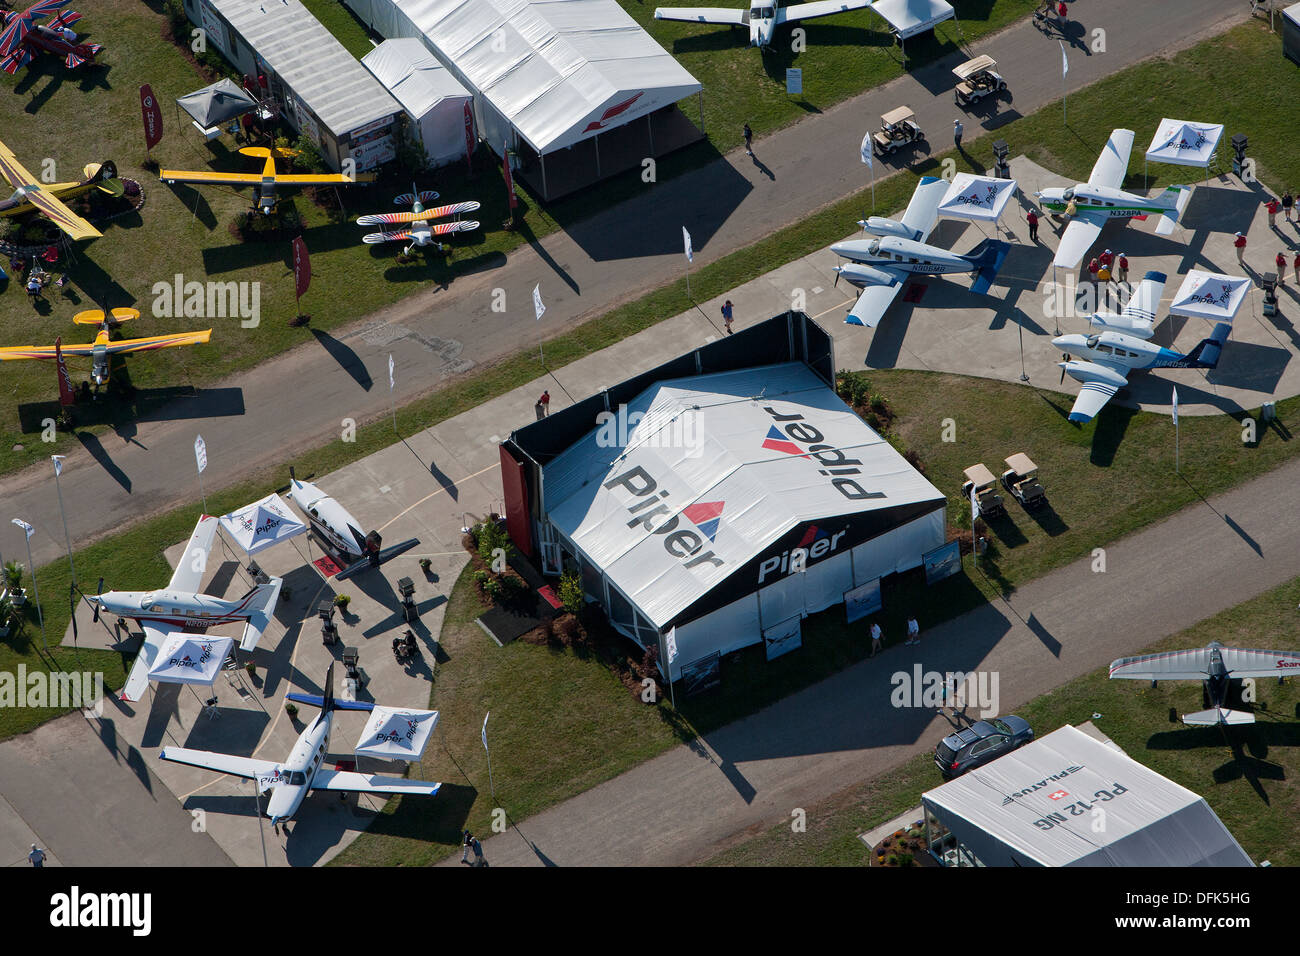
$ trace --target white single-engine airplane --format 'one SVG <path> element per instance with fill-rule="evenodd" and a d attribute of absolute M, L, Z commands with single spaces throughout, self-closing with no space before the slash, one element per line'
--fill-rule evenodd
<path fill-rule="evenodd" d="M 351 562 L 335 575 L 335 580 L 342 580 L 367 567 L 374 567 L 415 546 L 419 539 L 411 539 L 381 550 L 382 539 L 377 532 L 363 533 L 360 523 L 336 500 L 311 483 L 296 479 L 291 468 L 290 497 L 308 517 L 311 526 L 320 539 Z"/>
<path fill-rule="evenodd" d="M 166 588 L 153 591 L 105 592 L 86 599 L 95 607 L 94 620 L 98 621 L 101 611 L 136 620 L 144 629 L 145 639 L 120 696 L 123 701 L 138 701 L 149 685 L 148 673 L 167 637 L 178 632 L 202 632 L 211 627 L 241 621 L 245 622 L 240 647 L 245 650 L 253 650 L 268 625 L 281 589 L 282 578 L 275 578 L 254 588 L 237 601 L 229 601 L 198 592 L 219 522 L 216 517 L 204 515 L 199 520 Z"/>
<path fill-rule="evenodd" d="M 320 707 L 319 715 L 300 735 L 286 760 L 280 762 L 181 748 L 164 748 L 159 755 L 161 759 L 198 767 L 257 781 L 260 788 L 264 785 L 274 788 L 264 811 L 277 829 L 281 821 L 291 819 L 311 790 L 371 793 L 385 796 L 404 795 L 435 796 L 441 787 L 440 783 L 346 771 L 326 770 L 323 766 L 328 751 L 334 711 L 342 709 L 370 711 L 374 704 L 337 701 L 333 697 L 332 662 L 327 671 L 323 695 L 319 697 L 290 693 L 286 698 Z"/>
<path fill-rule="evenodd" d="M 1074 269 L 1098 237 L 1105 223 L 1111 219 L 1124 219 L 1151 214 L 1162 215 L 1155 233 L 1162 236 L 1171 234 L 1191 195 L 1191 187 L 1170 185 L 1159 197 L 1143 197 L 1120 189 L 1125 177 L 1135 134 L 1128 129 L 1115 129 L 1093 168 L 1087 182 L 1064 188 L 1048 188 L 1034 194 L 1044 209 L 1054 213 L 1066 212 L 1072 202 L 1075 208 L 1061 239 L 1054 261 L 1056 267 Z"/>
<path fill-rule="evenodd" d="M 658 20 L 720 24 L 734 26 L 749 26 L 749 44 L 763 49 L 771 46 L 775 28 L 786 23 L 871 7 L 872 0 L 819 0 L 782 7 L 777 6 L 777 0 L 751 0 L 748 9 L 705 7 L 660 7 L 655 10 L 654 17 Z"/>
<path fill-rule="evenodd" d="M 1071 422 L 1083 423 L 1092 419 L 1118 390 L 1128 384 L 1127 374 L 1132 371 L 1159 368 L 1216 368 L 1231 328 L 1228 323 L 1219 323 L 1209 338 L 1204 339 L 1185 355 L 1149 342 L 1154 315 L 1166 278 L 1162 273 L 1148 272 L 1122 316 L 1095 314 L 1089 322 L 1106 330 L 1089 335 L 1074 333 L 1061 336 L 1052 341 L 1063 353 L 1061 382 L 1067 373 L 1083 385 L 1068 417 Z M 1126 324 L 1134 327 L 1120 331 Z"/>
<path fill-rule="evenodd" d="M 1247 724 L 1255 722 L 1254 713 L 1232 710 L 1225 707 L 1232 683 L 1247 678 L 1283 677 L 1300 673 L 1300 656 L 1292 652 L 1232 648 L 1226 647 L 1216 640 L 1203 648 L 1116 659 L 1110 666 L 1110 678 L 1151 680 L 1153 687 L 1157 680 L 1202 680 L 1204 687 L 1204 698 L 1210 709 L 1180 716 L 1183 724 L 1203 726 Z"/>
<path fill-rule="evenodd" d="M 984 240 L 969 254 L 961 255 L 930 245 L 926 242 L 936 223 L 938 206 L 949 185 L 944 179 L 924 176 L 920 181 L 900 222 L 882 217 L 874 217 L 858 222 L 873 239 L 844 241 L 831 245 L 831 251 L 853 262 L 835 268 L 836 275 L 863 291 L 845 319 L 846 323 L 875 328 L 912 273 L 939 274 L 969 272 L 977 275 L 970 290 L 982 294 L 987 292 L 1009 251 L 1009 244 L 996 240 Z"/>
<path fill-rule="evenodd" d="M 357 225 L 398 225 L 407 227 L 397 230 L 366 234 L 362 242 L 369 244 L 410 240 L 410 244 L 404 249 L 404 255 L 411 255 L 416 247 L 433 246 L 440 252 L 445 249 L 434 237 L 478 229 L 478 221 L 456 219 L 451 222 L 432 225 L 429 220 L 461 215 L 478 210 L 481 203 L 472 200 L 427 209 L 423 203 L 434 202 L 440 194 L 432 191 L 417 192 L 412 183 L 412 193 L 397 196 L 393 202 L 398 205 L 412 205 L 412 212 L 366 215 L 358 218 Z"/>

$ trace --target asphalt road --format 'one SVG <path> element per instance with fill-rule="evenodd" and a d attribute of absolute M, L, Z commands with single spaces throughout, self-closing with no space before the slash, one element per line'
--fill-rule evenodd
<path fill-rule="evenodd" d="M 744 246 L 865 185 L 868 177 L 858 158 L 858 143 L 880 114 L 902 103 L 911 106 L 937 149 L 946 149 L 954 116 L 950 69 L 962 54 L 891 82 L 767 137 L 760 129 L 752 162 L 740 150 L 541 241 L 513 252 L 502 267 L 458 279 L 449 290 L 427 289 L 332 336 L 324 336 L 170 407 L 153 420 L 101 439 L 87 436 L 65 463 L 62 488 L 74 548 L 198 496 L 193 450 L 195 434 L 204 435 L 210 461 L 204 478 L 209 491 L 339 436 L 344 418 L 366 421 L 388 413 L 387 362 L 391 353 L 396 363 L 396 401 L 404 403 L 443 385 L 455 375 L 512 353 L 522 345 L 608 310 L 682 274 L 681 227 L 689 228 L 700 265 Z M 1158 52 L 1184 48 L 1245 18 L 1245 3 L 1226 10 L 1220 0 L 1135 4 L 1121 0 L 1091 0 L 1075 5 L 1068 86 L 1076 89 Z M 991 37 L 969 51 L 995 56 L 1015 98 L 987 126 L 1037 109 L 1060 96 L 1060 47 L 1028 20 Z M 31 547 L 37 565 L 56 558 L 64 549 L 58 504 L 47 463 L 0 481 L 0 554 L 22 557 L 24 540 L 7 519 L 17 514 L 37 526 Z M 539 283 L 548 311 L 540 324 L 533 321 L 531 289 Z M 232 389 L 239 390 L 246 413 L 241 416 L 221 414 Z M 1105 30 L 1106 53 L 1090 53 L 1094 27 Z M 507 312 L 492 312 L 492 289 L 505 289 Z M 979 118 L 967 115 L 964 121 L 973 138 Z"/>

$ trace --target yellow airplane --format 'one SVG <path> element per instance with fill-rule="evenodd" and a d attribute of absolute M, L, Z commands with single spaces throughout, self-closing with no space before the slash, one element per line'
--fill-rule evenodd
<path fill-rule="evenodd" d="M 73 318 L 74 323 L 82 325 L 98 325 L 99 329 L 92 343 L 82 345 L 6 347 L 0 349 L 0 361 L 34 359 L 52 359 L 56 357 L 56 349 L 61 347 L 62 355 L 75 356 L 91 355 L 93 359 L 91 378 L 97 387 L 108 383 L 110 359 L 113 355 L 204 343 L 209 341 L 211 329 L 199 332 L 186 332 L 132 339 L 110 340 L 110 332 L 122 323 L 139 317 L 139 312 L 131 308 L 114 308 L 107 317 L 101 310 L 89 310 L 78 313 Z"/>
<path fill-rule="evenodd" d="M 276 158 L 287 158 L 297 155 L 298 151 L 284 148 L 246 147 L 238 150 L 243 155 L 266 160 L 261 174 L 249 174 L 196 171 L 160 170 L 159 178 L 165 183 L 219 184 L 237 186 L 253 185 L 256 208 L 268 215 L 276 204 L 276 186 L 345 185 L 374 181 L 376 175 L 367 173 L 350 178 L 341 174 L 276 174 L 275 163 Z"/>
<path fill-rule="evenodd" d="M 19 163 L 11 150 L 0 141 L 0 174 L 16 190 L 11 197 L 0 201 L 0 217 L 19 215 L 36 210 L 52 221 L 56 226 L 74 239 L 94 238 L 102 235 L 94 226 L 67 207 L 62 200 L 96 189 L 115 195 L 122 195 L 123 187 L 113 163 L 90 164 L 83 168 L 84 177 L 81 181 L 49 184 L 41 183 Z"/>

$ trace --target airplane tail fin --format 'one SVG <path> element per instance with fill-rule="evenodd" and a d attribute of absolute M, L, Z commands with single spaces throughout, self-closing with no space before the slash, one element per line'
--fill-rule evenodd
<path fill-rule="evenodd" d="M 985 295 L 996 277 L 1010 249 L 1009 244 L 1001 240 L 985 239 L 970 253 L 961 257 L 971 263 L 977 275 L 970 291 Z"/>
<path fill-rule="evenodd" d="M 1201 341 L 1187 357 L 1188 367 L 1212 369 L 1216 368 L 1220 359 L 1223 345 L 1226 341 L 1231 330 L 1231 326 L 1227 323 L 1218 323 L 1211 336 Z"/>
<path fill-rule="evenodd" d="M 1169 186 L 1156 202 L 1168 209 L 1161 217 L 1156 229 L 1156 235 L 1166 236 L 1171 234 L 1175 225 L 1180 219 L 1190 199 L 1192 192 L 1191 187 L 1183 186 Z"/>
<path fill-rule="evenodd" d="M 1253 713 L 1232 710 L 1225 708 L 1216 708 L 1181 716 L 1182 722 L 1187 725 L 1198 726 L 1214 726 L 1219 724 L 1232 725 L 1250 724 L 1256 721 Z"/>
<path fill-rule="evenodd" d="M 240 649 L 249 651 L 254 650 L 264 631 L 269 625 L 284 579 L 277 577 L 271 579 L 269 583 L 258 586 L 254 591 L 247 609 L 250 613 L 245 625 L 240 644 Z"/>

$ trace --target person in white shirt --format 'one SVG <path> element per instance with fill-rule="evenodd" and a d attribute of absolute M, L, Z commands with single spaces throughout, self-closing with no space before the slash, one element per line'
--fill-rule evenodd
<path fill-rule="evenodd" d="M 873 620 L 870 633 L 872 643 L 870 656 L 873 657 L 881 648 L 882 631 L 878 622 Z"/>
<path fill-rule="evenodd" d="M 919 644 L 919 626 L 914 616 L 910 616 L 907 622 L 907 629 L 908 637 L 907 644 Z"/>

